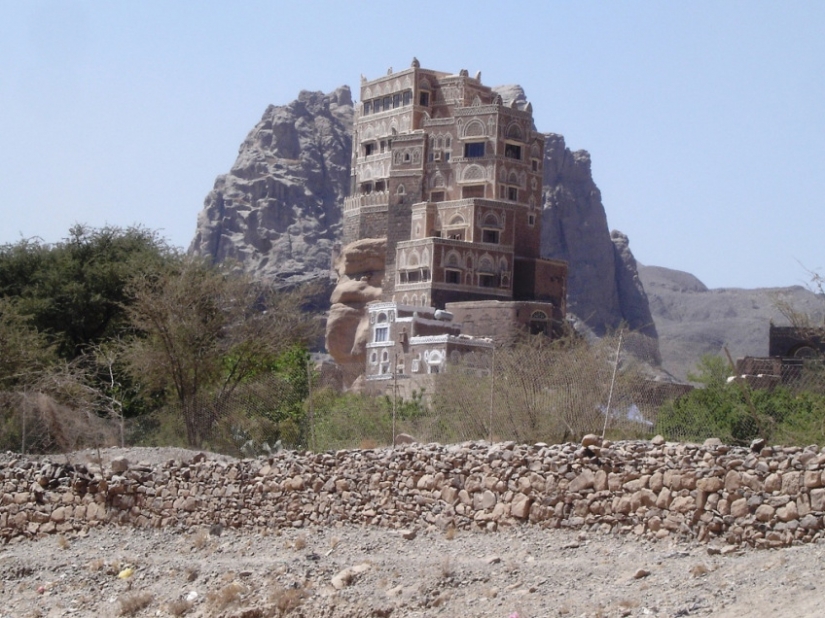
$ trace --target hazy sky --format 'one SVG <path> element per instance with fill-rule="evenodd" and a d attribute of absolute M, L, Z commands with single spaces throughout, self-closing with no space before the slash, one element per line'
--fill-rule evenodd
<path fill-rule="evenodd" d="M 63 238 L 74 223 L 128 225 L 136 222 L 159 231 L 175 244 L 186 248 L 194 235 L 197 216 L 216 176 L 231 169 L 238 147 L 269 104 L 288 104 L 302 90 L 330 91 L 344 83 L 357 88 L 361 73 L 371 79 L 407 67 L 415 55 L 424 67 L 452 72 L 481 70 L 485 84 L 521 83 L 532 103 L 538 129 L 563 134 L 569 148 L 590 151 L 594 178 L 601 190 L 610 228 L 624 231 L 639 262 L 692 272 L 710 287 L 788 286 L 806 281 L 805 268 L 823 271 L 825 262 L 825 2 L 664 2 L 377 1 L 275 2 L 146 1 L 127 2 L 0 0 L 0 244 L 34 236 L 50 242 Z"/>

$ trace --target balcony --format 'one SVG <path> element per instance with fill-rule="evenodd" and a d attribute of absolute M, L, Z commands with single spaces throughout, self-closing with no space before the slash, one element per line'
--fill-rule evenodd
<path fill-rule="evenodd" d="M 344 201 L 344 211 L 348 212 L 370 207 L 388 207 L 389 203 L 389 191 L 382 191 L 380 192 L 374 192 L 367 194 L 359 194 L 347 197 Z"/>

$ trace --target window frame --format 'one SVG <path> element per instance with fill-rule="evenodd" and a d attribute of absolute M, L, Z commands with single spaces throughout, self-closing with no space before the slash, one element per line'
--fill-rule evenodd
<path fill-rule="evenodd" d="M 445 268 L 445 278 L 444 283 L 454 285 L 461 285 L 462 274 L 460 270 L 451 268 Z"/>
<path fill-rule="evenodd" d="M 470 159 L 483 158 L 486 156 L 486 141 L 474 141 L 470 142 L 465 142 L 464 147 L 464 158 Z"/>
<path fill-rule="evenodd" d="M 505 158 L 516 160 L 522 160 L 522 147 L 521 145 L 509 142 L 505 142 L 504 153 Z"/>

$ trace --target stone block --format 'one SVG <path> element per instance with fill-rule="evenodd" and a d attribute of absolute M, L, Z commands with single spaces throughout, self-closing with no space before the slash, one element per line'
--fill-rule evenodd
<path fill-rule="evenodd" d="M 755 514 L 756 520 L 765 523 L 770 521 L 773 517 L 775 513 L 774 507 L 767 504 L 763 504 L 756 508 Z"/>
<path fill-rule="evenodd" d="M 724 485 L 724 489 L 729 492 L 735 492 L 741 487 L 742 483 L 742 476 L 738 471 L 734 470 L 730 470 L 725 476 Z"/>
<path fill-rule="evenodd" d="M 816 512 L 820 512 L 825 511 L 825 488 L 819 488 L 813 489 L 810 493 L 810 506 L 812 510 Z"/>
<path fill-rule="evenodd" d="M 584 469 L 580 474 L 571 481 L 568 487 L 568 491 L 576 493 L 595 487 L 595 475 L 590 469 Z"/>
<path fill-rule="evenodd" d="M 744 498 L 740 498 L 732 502 L 730 506 L 730 513 L 732 516 L 737 518 L 742 517 L 746 517 L 750 512 L 750 506 L 748 506 L 748 501 Z"/>
<path fill-rule="evenodd" d="M 712 493 L 720 490 L 725 486 L 725 481 L 719 477 L 706 477 L 696 480 L 696 487 L 697 489 L 706 493 Z"/>
<path fill-rule="evenodd" d="M 782 493 L 791 496 L 795 496 L 799 493 L 802 482 L 802 473 L 798 471 L 790 471 L 782 474 L 781 489 Z"/>
<path fill-rule="evenodd" d="M 804 472 L 804 486 L 809 489 L 822 487 L 822 473 L 818 470 L 810 470 Z"/>
<path fill-rule="evenodd" d="M 532 503 L 532 499 L 522 493 L 518 493 L 513 499 L 510 508 L 511 515 L 520 519 L 525 519 L 529 516 Z"/>

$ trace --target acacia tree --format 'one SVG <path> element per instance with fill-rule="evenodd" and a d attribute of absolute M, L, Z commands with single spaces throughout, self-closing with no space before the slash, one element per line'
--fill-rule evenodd
<path fill-rule="evenodd" d="M 146 276 L 135 279 L 129 287 L 130 299 L 126 312 L 137 335 L 125 346 L 124 357 L 129 372 L 146 392 L 166 391 L 177 404 L 184 422 L 187 442 L 192 446 L 201 446 L 222 416 L 228 413 L 227 403 L 239 387 L 270 367 L 276 358 L 296 343 L 309 341 L 317 329 L 314 317 L 300 309 L 305 294 L 300 291 L 278 291 L 254 282 L 244 275 L 207 264 L 195 258 L 183 258 L 174 270 L 158 276 Z"/>

